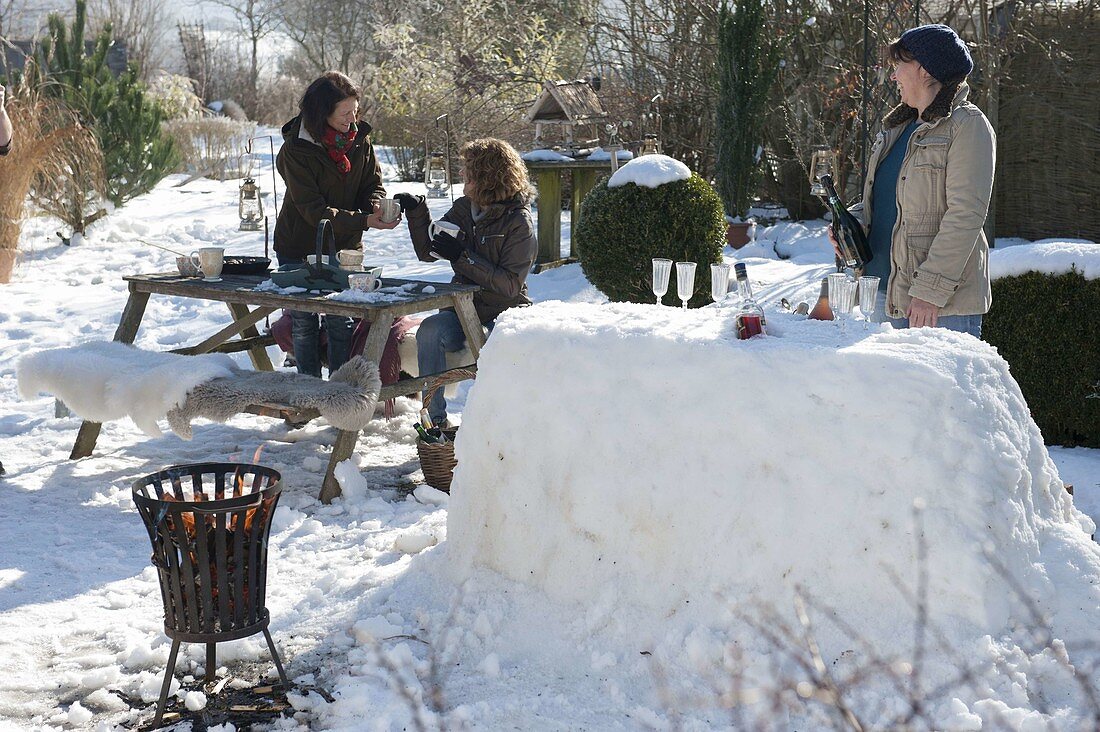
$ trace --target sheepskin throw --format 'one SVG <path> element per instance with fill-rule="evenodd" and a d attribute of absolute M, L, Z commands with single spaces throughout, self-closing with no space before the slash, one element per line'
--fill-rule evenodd
<path fill-rule="evenodd" d="M 153 436 L 162 434 L 157 420 L 167 418 L 171 429 L 183 439 L 191 439 L 191 421 L 198 416 L 221 422 L 257 403 L 280 403 L 299 408 L 314 408 L 338 429 L 359 430 L 372 418 L 381 386 L 377 366 L 358 355 L 347 362 L 328 381 L 295 373 L 251 371 L 239 368 L 228 355 L 216 354 L 192 356 L 146 351 L 118 342 L 92 342 L 73 347 L 47 350 L 25 356 L 16 364 L 20 395 L 29 401 L 43 391 L 58 397 L 78 416 L 94 422 L 104 422 L 129 416 L 140 429 Z"/>
<path fill-rule="evenodd" d="M 365 427 L 373 416 L 381 385 L 377 365 L 361 356 L 355 356 L 338 369 L 328 381 L 311 376 L 285 372 L 263 372 L 239 370 L 231 376 L 212 379 L 196 386 L 188 394 L 184 404 L 169 411 L 167 417 L 172 431 L 185 439 L 191 439 L 191 421 L 198 416 L 221 422 L 255 404 L 277 403 L 299 408 L 316 408 L 329 423 L 341 430 L 357 431 Z"/>

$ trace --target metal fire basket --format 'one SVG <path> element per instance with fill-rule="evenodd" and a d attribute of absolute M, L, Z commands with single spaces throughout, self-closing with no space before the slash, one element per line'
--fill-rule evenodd
<path fill-rule="evenodd" d="M 181 641 L 207 644 L 205 681 L 213 681 L 216 667 L 216 644 L 263 632 L 284 688 L 291 688 L 268 629 L 270 616 L 265 604 L 267 551 L 271 520 L 281 491 L 281 475 L 275 470 L 255 464 L 229 463 L 201 463 L 172 466 L 133 482 L 132 496 L 148 531 L 153 550 L 151 561 L 157 568 L 165 616 L 165 632 L 173 641 L 153 724 L 160 725 Z"/>

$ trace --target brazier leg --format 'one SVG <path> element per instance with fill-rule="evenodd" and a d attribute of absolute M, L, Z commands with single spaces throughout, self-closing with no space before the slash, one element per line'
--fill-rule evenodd
<path fill-rule="evenodd" d="M 210 683 L 215 680 L 216 660 L 216 643 L 206 643 L 206 650 L 205 682 Z"/>
<path fill-rule="evenodd" d="M 168 694 L 174 673 L 174 669 L 179 648 L 181 642 L 178 640 L 173 640 L 172 646 L 159 699 L 158 699 L 155 716 L 152 724 L 154 728 L 160 727 L 166 704 Z"/>
<path fill-rule="evenodd" d="M 285 691 L 291 689 L 291 687 L 284 670 L 279 656 L 268 629 L 265 626 L 263 633 L 265 637 Z"/>

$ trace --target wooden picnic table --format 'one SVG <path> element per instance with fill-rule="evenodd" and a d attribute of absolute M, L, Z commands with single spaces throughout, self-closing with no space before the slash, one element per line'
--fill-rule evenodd
<path fill-rule="evenodd" d="M 153 294 L 168 295 L 225 302 L 233 322 L 196 345 L 169 351 L 185 355 L 247 351 L 256 370 L 274 370 L 265 348 L 275 340 L 257 331 L 256 324 L 269 315 L 283 309 L 363 318 L 372 323 L 362 355 L 379 364 L 393 318 L 448 307 L 455 308 L 475 363 L 433 374 L 406 379 L 382 387 L 379 401 L 424 390 L 433 380 L 448 383 L 470 377 L 462 372 L 476 371 L 476 361 L 486 340 L 472 301 L 478 286 L 388 278 L 382 278 L 382 289 L 412 285 L 400 298 L 368 303 L 340 301 L 309 293 L 286 294 L 255 289 L 268 275 L 222 275 L 221 281 L 211 282 L 174 273 L 128 275 L 129 296 L 114 336 L 115 342 L 134 343 L 149 297 Z M 334 445 L 319 497 L 325 504 L 341 494 L 334 473 L 335 465 L 350 457 L 358 438 L 358 432 L 340 430 Z M 85 420 L 80 428 L 69 459 L 76 459 L 90 455 L 95 447 L 101 427 L 99 423 Z M 254 405 L 253 413 L 294 419 L 316 417 L 315 410 L 304 412 L 280 405 Z"/>

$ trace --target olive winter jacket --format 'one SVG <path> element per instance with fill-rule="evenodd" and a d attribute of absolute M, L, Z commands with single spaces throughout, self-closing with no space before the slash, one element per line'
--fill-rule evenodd
<path fill-rule="evenodd" d="M 371 127 L 363 121 L 357 122 L 358 134 L 347 154 L 352 169 L 346 174 L 342 174 L 323 146 L 304 129 L 299 115 L 282 127 L 284 141 L 276 160 L 276 166 L 286 185 L 286 194 L 275 225 L 274 249 L 281 259 L 302 258 L 315 251 L 316 230 L 320 220 L 326 218 L 331 221 L 338 250 L 359 248 L 367 216 L 372 212 L 377 201 L 385 197 L 380 169 L 368 136 Z"/>

